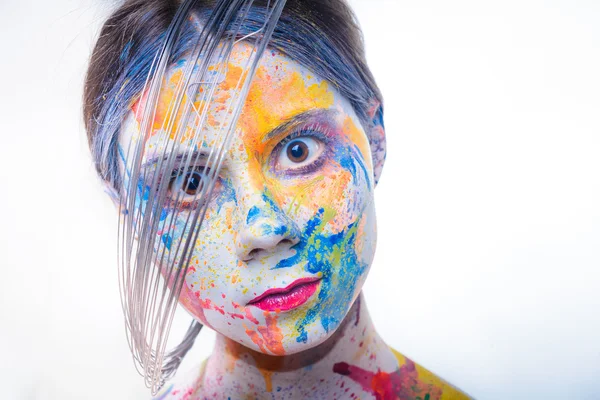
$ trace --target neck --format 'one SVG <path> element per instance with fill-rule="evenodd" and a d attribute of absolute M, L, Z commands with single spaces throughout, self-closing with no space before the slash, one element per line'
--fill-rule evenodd
<path fill-rule="evenodd" d="M 397 368 L 397 362 L 393 354 L 376 332 L 369 315 L 362 293 L 360 294 L 337 331 L 325 342 L 315 347 L 299 353 L 285 356 L 274 356 L 262 354 L 218 334 L 213 354 L 207 362 L 202 384 L 204 390 L 230 391 L 243 395 L 257 393 L 284 391 L 288 394 L 309 394 L 308 398 L 328 398 L 337 393 L 347 393 L 348 388 L 356 384 L 345 377 L 350 366 L 361 368 L 368 371 L 393 370 Z M 322 396 L 315 396 L 315 392 L 321 392 Z"/>

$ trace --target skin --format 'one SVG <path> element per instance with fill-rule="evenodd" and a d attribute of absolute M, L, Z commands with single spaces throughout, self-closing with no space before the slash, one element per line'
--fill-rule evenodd
<path fill-rule="evenodd" d="M 360 293 L 374 256 L 376 237 L 373 166 L 367 134 L 347 100 L 330 85 L 299 64 L 275 51 L 267 51 L 261 60 L 216 183 L 208 202 L 206 215 L 194 245 L 179 302 L 195 318 L 218 333 L 213 354 L 189 382 L 179 387 L 167 387 L 161 398 L 233 398 L 386 398 L 418 399 L 458 398 L 450 386 L 391 350 L 376 333 Z M 126 180 L 133 169 L 133 157 L 126 157 L 130 144 L 144 146 L 143 164 L 151 171 L 165 147 L 181 155 L 194 150 L 208 151 L 220 142 L 219 129 L 227 102 L 232 98 L 250 48 L 243 43 L 237 44 L 208 110 L 208 117 L 197 142 L 193 141 L 197 120 L 168 112 L 177 87 L 182 81 L 185 59 L 169 69 L 159 96 L 156 114 L 148 134 L 141 133 L 141 118 L 147 98 L 143 93 L 123 123 L 119 141 L 122 157 L 121 169 Z M 171 181 L 162 213 L 168 222 L 158 233 L 153 249 L 177 260 L 176 248 L 191 234 L 185 227 L 186 218 L 201 201 L 197 195 L 186 193 L 188 175 L 178 170 L 163 172 Z M 303 304 L 291 310 L 264 311 L 249 302 L 269 289 L 283 288 L 300 278 L 319 278 L 314 294 Z M 291 144 L 300 145 L 307 158 L 300 162 L 289 154 Z M 192 102 L 197 110 L 206 104 L 186 96 L 181 103 Z M 206 171 L 204 159 L 194 164 L 197 171 Z M 159 263 L 164 275 L 169 263 Z M 185 134 L 175 135 L 181 126 Z M 174 200 L 184 195 L 183 203 Z M 143 200 L 136 207 L 146 207 Z"/>

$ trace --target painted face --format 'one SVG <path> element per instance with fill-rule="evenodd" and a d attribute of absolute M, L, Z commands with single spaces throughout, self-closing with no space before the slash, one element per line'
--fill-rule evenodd
<path fill-rule="evenodd" d="M 263 56 L 236 127 L 236 134 L 224 158 L 223 165 L 208 203 L 206 215 L 193 249 L 189 266 L 179 301 L 199 321 L 241 344 L 267 354 L 281 355 L 294 353 L 322 343 L 336 330 L 361 290 L 374 254 L 376 235 L 376 226 L 373 199 L 373 169 L 368 139 L 348 101 L 329 84 L 299 64 L 277 52 L 268 50 Z M 167 143 L 173 144 L 173 150 L 182 154 L 192 151 L 208 152 L 215 141 L 221 113 L 234 90 L 249 50 L 247 45 L 238 43 L 230 60 L 225 78 L 220 84 L 210 108 L 202 139 L 192 149 L 188 137 L 173 143 L 172 134 L 182 118 L 179 114 L 171 121 L 165 121 L 166 110 L 172 101 L 174 89 L 182 78 L 185 59 L 172 67 L 165 79 L 151 133 L 144 138 L 140 138 L 140 124 L 135 115 L 136 103 L 123 125 L 118 145 L 125 150 L 131 141 L 144 140 L 145 154 L 142 164 L 152 164 L 150 158 Z M 184 227 L 187 217 L 198 204 L 198 191 L 201 186 L 205 166 L 201 156 L 191 170 L 163 171 L 161 179 L 170 179 L 167 196 L 184 199 L 177 211 L 166 202 L 162 212 L 165 218 L 178 211 L 171 224 L 157 233 L 155 249 L 168 253 L 189 234 Z M 121 167 L 126 178 L 133 165 L 123 157 Z"/>

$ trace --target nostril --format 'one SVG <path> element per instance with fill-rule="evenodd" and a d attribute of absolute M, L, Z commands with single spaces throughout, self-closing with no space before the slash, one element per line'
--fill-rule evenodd
<path fill-rule="evenodd" d="M 291 249 L 299 242 L 294 240 L 285 238 L 287 239 L 283 239 L 277 244 L 276 249 L 276 251 L 283 252 L 291 250 Z"/>
<path fill-rule="evenodd" d="M 248 260 L 249 260 L 255 257 L 259 252 L 265 250 L 261 248 L 256 248 L 252 250 L 248 253 Z"/>
<path fill-rule="evenodd" d="M 282 248 L 290 248 L 296 243 L 292 240 L 288 239 L 282 239 L 277 243 L 276 248 L 275 248 L 269 251 L 279 251 L 284 249 Z M 257 257 L 260 252 L 264 252 L 268 251 L 266 249 L 257 247 L 248 252 L 247 256 L 242 260 L 247 261 L 249 261 Z"/>

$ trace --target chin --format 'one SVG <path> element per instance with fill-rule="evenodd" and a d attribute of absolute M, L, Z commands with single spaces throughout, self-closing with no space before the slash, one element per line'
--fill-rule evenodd
<path fill-rule="evenodd" d="M 295 315 L 285 316 L 281 315 L 280 319 L 282 327 L 287 331 L 282 333 L 284 338 L 283 347 L 286 355 L 290 355 L 300 353 L 317 347 L 331 340 L 335 340 L 336 334 L 346 319 L 360 291 L 359 289 L 356 295 L 352 297 L 352 301 L 341 306 L 330 305 L 337 309 L 336 315 L 339 315 L 339 319 L 328 324 L 324 324 L 319 316 L 315 321 L 308 325 L 304 328 L 305 336 L 298 330 L 298 326 L 305 317 L 307 309 L 301 310 L 297 313 L 302 316 Z M 323 310 L 325 315 L 333 313 L 327 310 Z M 290 317 L 289 323 L 285 317 Z M 289 326 L 289 330 L 284 328 Z"/>

